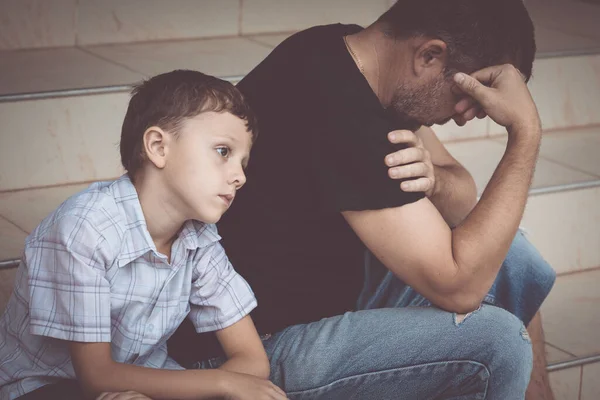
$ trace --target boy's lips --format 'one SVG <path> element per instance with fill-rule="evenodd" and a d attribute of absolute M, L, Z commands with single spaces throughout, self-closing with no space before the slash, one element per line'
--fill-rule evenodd
<path fill-rule="evenodd" d="M 226 194 L 228 195 L 219 195 L 220 198 L 225 202 L 227 206 L 230 206 L 235 196 L 236 195 L 230 194 Z"/>

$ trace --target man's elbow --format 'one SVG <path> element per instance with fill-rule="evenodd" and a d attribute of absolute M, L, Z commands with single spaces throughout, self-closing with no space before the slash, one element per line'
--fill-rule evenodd
<path fill-rule="evenodd" d="M 485 294 L 475 293 L 464 290 L 464 286 L 456 287 L 446 283 L 439 286 L 436 291 L 438 295 L 432 302 L 446 311 L 461 314 L 466 314 L 474 311 L 478 309 L 483 301 Z"/>
<path fill-rule="evenodd" d="M 476 310 L 480 307 L 483 299 L 477 296 L 469 295 L 468 296 L 462 295 L 457 295 L 452 297 L 448 303 L 447 311 L 453 312 L 459 314 L 467 314 Z"/>

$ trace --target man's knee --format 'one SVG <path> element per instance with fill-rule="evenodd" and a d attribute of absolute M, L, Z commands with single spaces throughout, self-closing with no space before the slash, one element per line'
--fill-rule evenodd
<path fill-rule="evenodd" d="M 556 272 L 533 245 L 520 230 L 516 235 L 508 254 L 506 260 L 520 266 L 527 266 L 526 270 L 531 276 L 531 280 L 544 287 L 552 287 L 556 278 Z"/>
<path fill-rule="evenodd" d="M 472 317 L 472 323 L 477 324 L 475 329 L 487 337 L 486 344 L 487 365 L 490 369 L 492 379 L 499 379 L 505 382 L 521 383 L 524 389 L 527 386 L 531 372 L 533 361 L 531 343 L 528 332 L 522 322 L 510 312 L 494 306 L 484 305 L 470 317 L 465 318 L 461 324 L 466 324 Z"/>

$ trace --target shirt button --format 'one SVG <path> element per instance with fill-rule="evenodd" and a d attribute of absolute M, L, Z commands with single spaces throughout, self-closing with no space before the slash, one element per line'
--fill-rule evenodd
<path fill-rule="evenodd" d="M 154 325 L 153 324 L 149 324 L 147 327 L 148 331 L 151 332 L 153 331 L 154 327 Z"/>

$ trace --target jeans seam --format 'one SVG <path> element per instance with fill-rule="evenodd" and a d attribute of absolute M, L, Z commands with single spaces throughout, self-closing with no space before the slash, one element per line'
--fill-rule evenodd
<path fill-rule="evenodd" d="M 486 365 L 474 360 L 461 360 L 457 361 L 441 361 L 430 363 L 418 364 L 383 370 L 353 375 L 338 379 L 325 385 L 298 391 L 288 391 L 287 395 L 300 395 L 315 394 L 319 392 L 326 392 L 328 388 L 342 384 L 346 384 L 363 377 L 372 376 L 383 373 L 391 373 L 412 368 L 419 367 L 436 366 L 440 364 L 474 364 L 482 367 L 487 372 L 488 376 L 491 376 L 490 370 Z M 483 399 L 487 398 L 487 391 L 489 383 L 489 379 L 485 381 L 485 386 L 482 391 L 481 391 L 476 394 L 483 394 Z"/>

